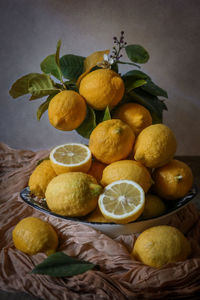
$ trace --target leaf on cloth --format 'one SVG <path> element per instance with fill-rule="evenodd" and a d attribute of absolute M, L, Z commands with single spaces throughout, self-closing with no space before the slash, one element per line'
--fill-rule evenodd
<path fill-rule="evenodd" d="M 96 265 L 86 261 L 76 259 L 67 255 L 62 252 L 57 252 L 49 256 L 41 263 L 36 266 L 32 271 L 32 273 L 36 274 L 49 275 L 55 277 L 61 277 L 72 276 L 76 275 L 81 274 L 96 267 Z"/>

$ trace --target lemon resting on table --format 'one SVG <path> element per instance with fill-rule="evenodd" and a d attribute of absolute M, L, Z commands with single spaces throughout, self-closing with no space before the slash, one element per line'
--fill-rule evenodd
<path fill-rule="evenodd" d="M 28 217 L 19 221 L 12 232 L 12 236 L 15 247 L 19 250 L 30 255 L 33 255 L 42 252 L 48 255 L 50 255 L 57 251 L 56 250 L 58 246 L 58 238 L 57 234 L 52 225 L 38 218 L 34 217 Z"/>

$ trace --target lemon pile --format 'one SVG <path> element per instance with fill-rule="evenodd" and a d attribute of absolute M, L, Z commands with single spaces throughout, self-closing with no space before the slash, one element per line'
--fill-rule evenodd
<path fill-rule="evenodd" d="M 78 143 L 68 143 L 54 147 L 50 153 L 49 158 L 36 167 L 29 179 L 29 185 L 31 193 L 39 197 L 46 198 L 46 203 L 51 211 L 60 215 L 71 217 L 82 217 L 91 222 L 112 222 L 120 224 L 125 224 L 137 220 L 138 218 L 147 219 L 160 216 L 166 212 L 166 200 L 173 201 L 186 195 L 192 186 L 193 178 L 192 172 L 189 166 L 182 162 L 174 159 L 177 146 L 175 135 L 169 127 L 163 124 L 152 124 L 152 118 L 150 112 L 140 104 L 133 103 L 119 105 L 115 111 L 111 120 L 103 121 L 97 125 L 90 135 L 88 146 Z M 112 109 L 122 100 L 124 93 L 124 83 L 120 76 L 110 69 L 99 69 L 85 74 L 81 78 L 79 84 L 79 93 L 68 90 L 60 92 L 51 100 L 48 111 L 50 123 L 56 128 L 62 130 L 73 130 L 81 124 L 86 116 L 87 104 L 97 110 L 102 110 L 108 107 Z M 154 267 L 159 267 L 170 262 L 186 259 L 190 252 L 190 246 L 184 236 L 175 228 L 168 226 L 158 226 L 142 233 L 136 241 L 133 251 L 133 256 L 142 262 Z M 19 223 L 13 232 L 14 243 L 19 250 L 32 254 L 41 251 L 48 253 L 55 250 L 57 246 L 56 236 L 50 227 L 45 228 L 47 244 L 40 247 L 36 245 L 34 251 L 29 251 L 28 246 L 24 246 L 22 226 L 27 222 L 33 224 L 33 220 L 25 220 L 23 224 Z M 38 234 L 33 230 L 26 234 L 31 237 Z M 53 248 L 49 248 L 48 239 L 52 240 Z M 34 220 L 36 229 L 40 227 L 39 222 Z"/>

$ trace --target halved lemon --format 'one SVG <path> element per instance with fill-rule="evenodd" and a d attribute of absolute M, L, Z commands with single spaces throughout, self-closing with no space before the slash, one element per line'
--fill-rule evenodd
<path fill-rule="evenodd" d="M 130 180 L 120 180 L 112 183 L 106 186 L 103 193 L 99 196 L 98 204 L 101 211 L 105 218 L 117 223 L 125 224 L 135 220 L 141 215 L 144 209 L 145 199 L 145 194 L 141 186 L 135 182 Z"/>
<path fill-rule="evenodd" d="M 92 157 L 90 149 L 86 146 L 82 144 L 76 143 L 70 143 L 62 145 L 56 147 L 51 151 L 50 155 L 50 159 L 52 166 L 55 171 L 57 175 L 60 174 L 68 172 L 84 172 L 86 173 L 90 168 L 92 161 Z"/>

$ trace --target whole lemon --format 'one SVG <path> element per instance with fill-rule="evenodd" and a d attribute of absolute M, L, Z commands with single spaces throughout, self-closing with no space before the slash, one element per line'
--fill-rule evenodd
<path fill-rule="evenodd" d="M 163 201 L 158 196 L 151 194 L 147 194 L 145 197 L 145 203 L 144 210 L 141 216 L 144 219 L 149 219 L 155 217 L 157 217 L 161 215 L 166 211 L 166 207 Z"/>
<path fill-rule="evenodd" d="M 84 97 L 87 103 L 93 108 L 97 110 L 104 110 L 107 106 L 111 109 L 119 103 L 122 98 L 124 94 L 125 86 L 124 88 L 124 83 L 122 79 L 118 74 L 113 71 L 109 69 L 99 69 L 92 72 L 87 75 L 81 80 L 79 90 L 80 94 Z"/>
<path fill-rule="evenodd" d="M 43 252 L 49 255 L 55 252 L 58 246 L 58 237 L 56 232 L 52 226 L 48 223 L 38 218 L 32 217 L 28 217 L 21 220 L 15 227 L 12 233 L 13 241 L 16 248 L 21 251 L 30 255 L 36 254 L 40 252 Z"/>
<path fill-rule="evenodd" d="M 154 180 L 154 190 L 157 194 L 166 199 L 170 200 L 174 200 L 185 196 L 188 192 L 192 186 L 193 182 L 193 176 L 192 171 L 188 165 L 181 161 L 173 159 L 167 164 L 155 170 L 153 174 Z"/>
<path fill-rule="evenodd" d="M 90 136 L 89 143 L 89 147 L 91 151 L 95 158 L 103 163 L 108 164 L 119 160 L 124 159 L 129 155 L 132 150 L 135 139 L 135 136 L 131 128 L 126 124 L 120 120 L 114 119 L 109 120 L 99 123 L 97 126 L 92 132 Z"/>
<path fill-rule="evenodd" d="M 171 129 L 167 126 L 163 124 L 154 124 L 156 125 L 151 125 L 145 128 L 138 136 L 135 143 L 134 150 L 134 159 L 142 163 L 147 167 L 153 168 L 157 168 L 162 166 L 169 162 L 173 157 L 176 151 L 176 139 Z"/>
<path fill-rule="evenodd" d="M 110 164 L 104 169 L 101 182 L 102 185 L 105 186 L 115 181 L 120 180 L 130 180 L 134 181 L 140 185 L 143 188 L 144 192 L 147 192 L 152 184 L 153 181 L 149 172 L 141 163 L 131 160 L 122 160 Z"/>
<path fill-rule="evenodd" d="M 60 130 L 66 131 L 70 131 L 79 127 L 84 120 L 86 116 L 87 109 L 85 101 L 82 96 L 77 93 L 77 92 L 70 90 L 64 90 L 59 93 L 55 96 L 53 98 L 50 102 L 48 109 L 48 114 L 50 123 L 56 128 Z"/>
<path fill-rule="evenodd" d="M 52 167 L 50 160 L 44 160 L 35 168 L 31 175 L 29 179 L 28 185 L 32 194 L 33 194 L 36 196 L 43 198 L 45 195 L 45 193 L 48 183 L 57 175 Z"/>
<path fill-rule="evenodd" d="M 86 220 L 90 222 L 108 223 L 111 221 L 107 219 L 106 219 L 103 214 L 102 214 L 100 209 L 98 205 L 95 210 L 90 214 L 88 215 Z"/>
<path fill-rule="evenodd" d="M 100 182 L 102 177 L 103 172 L 104 168 L 105 170 L 106 164 L 104 164 L 96 160 L 94 160 L 93 159 L 92 164 L 88 172 L 87 173 L 93 176 L 97 181 L 98 182 Z"/>
<path fill-rule="evenodd" d="M 98 196 L 103 188 L 99 184 L 98 186 L 96 179 L 90 175 L 80 172 L 70 172 L 61 174 L 54 178 L 49 184 L 45 193 L 47 204 L 51 211 L 61 215 L 73 217 L 84 216 L 86 215 L 96 208 L 98 199 Z"/>
<path fill-rule="evenodd" d="M 190 245 L 188 241 L 182 233 L 177 228 L 170 226 L 163 225 L 159 226 L 151 227 L 140 234 L 135 243 L 132 254 L 135 258 L 143 263 L 152 267 L 159 268 L 165 265 L 165 264 L 172 263 L 185 260 L 189 255 L 191 251 Z"/>
<path fill-rule="evenodd" d="M 136 135 L 137 135 L 145 128 L 151 125 L 152 125 L 152 118 L 150 112 L 143 106 L 139 104 L 135 103 L 128 103 L 121 105 L 115 112 L 113 118 L 122 120 L 122 121 L 126 123 L 131 127 L 135 134 Z"/>

